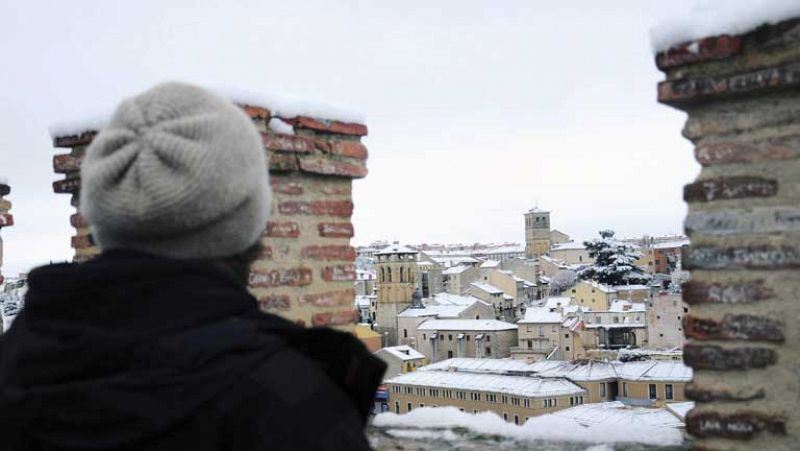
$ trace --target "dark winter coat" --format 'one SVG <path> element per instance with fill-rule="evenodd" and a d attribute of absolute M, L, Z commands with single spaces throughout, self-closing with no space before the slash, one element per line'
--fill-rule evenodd
<path fill-rule="evenodd" d="M 0 450 L 235 450 L 370 449 L 363 433 L 368 409 L 386 366 L 349 334 L 323 329 L 305 329 L 275 316 L 259 312 L 254 299 L 225 265 L 209 262 L 178 261 L 117 250 L 83 264 L 61 264 L 39 268 L 30 273 L 25 308 L 0 342 Z"/>

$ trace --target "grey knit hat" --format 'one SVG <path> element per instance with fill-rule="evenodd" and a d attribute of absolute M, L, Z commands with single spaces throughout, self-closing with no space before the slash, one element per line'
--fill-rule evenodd
<path fill-rule="evenodd" d="M 265 151 L 258 132 L 248 116 L 232 103 L 195 86 L 179 83 L 163 83 L 121 103 L 109 123 L 95 138 L 87 150 L 81 169 L 80 210 L 91 226 L 96 240 L 103 249 L 125 248 L 175 258 L 202 258 L 225 257 L 240 253 L 256 242 L 266 226 L 271 200 Z"/>

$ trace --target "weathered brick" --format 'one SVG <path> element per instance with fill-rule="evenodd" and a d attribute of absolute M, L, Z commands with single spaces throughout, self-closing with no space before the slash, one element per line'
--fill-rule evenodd
<path fill-rule="evenodd" d="M 295 268 L 264 270 L 251 270 L 249 277 L 249 286 L 256 288 L 267 288 L 283 286 L 303 286 L 312 283 L 312 269 L 304 267 L 297 267 Z"/>
<path fill-rule="evenodd" d="M 77 249 L 90 247 L 95 245 L 93 237 L 91 234 L 73 236 L 71 239 L 71 247 Z"/>
<path fill-rule="evenodd" d="M 366 146 L 357 141 L 351 141 L 339 140 L 329 141 L 317 140 L 316 144 L 318 149 L 324 152 L 342 156 L 360 159 L 366 159 L 368 156 L 368 152 Z"/>
<path fill-rule="evenodd" d="M 87 227 L 90 225 L 80 213 L 76 213 L 70 216 L 70 225 L 75 228 L 82 228 Z"/>
<path fill-rule="evenodd" d="M 348 135 L 363 136 L 367 135 L 368 131 L 366 126 L 361 124 L 324 120 L 303 116 L 299 116 L 294 118 L 281 118 L 286 122 L 298 128 L 303 128 L 325 132 L 335 133 Z"/>
<path fill-rule="evenodd" d="M 300 228 L 298 223 L 294 222 L 286 222 L 268 221 L 266 229 L 264 233 L 265 236 L 276 238 L 296 238 L 300 236 Z"/>
<path fill-rule="evenodd" d="M 760 280 L 730 282 L 722 283 L 708 283 L 697 281 L 690 281 L 682 285 L 683 301 L 690 305 L 707 304 L 743 304 L 757 302 L 771 298 L 774 294 L 772 290 L 764 285 L 764 280 Z"/>
<path fill-rule="evenodd" d="M 68 179 L 55 181 L 52 185 L 55 193 L 75 193 L 79 191 L 81 186 L 81 178 L 70 178 Z"/>
<path fill-rule="evenodd" d="M 260 119 L 269 120 L 271 114 L 269 110 L 263 107 L 255 106 L 244 104 L 239 104 L 240 108 L 249 116 L 254 119 Z"/>
<path fill-rule="evenodd" d="M 300 182 L 286 180 L 276 177 L 272 177 L 270 180 L 271 187 L 273 192 L 282 194 L 295 195 L 299 195 L 303 194 L 304 190 L 303 186 Z"/>
<path fill-rule="evenodd" d="M 287 201 L 279 204 L 278 209 L 279 213 L 285 215 L 305 215 L 347 217 L 351 217 L 353 209 L 353 203 L 350 201 Z"/>
<path fill-rule="evenodd" d="M 55 173 L 65 174 L 70 172 L 74 172 L 79 170 L 82 162 L 83 157 L 77 157 L 70 154 L 59 154 L 53 156 L 53 167 Z"/>
<path fill-rule="evenodd" d="M 778 191 L 778 181 L 773 179 L 767 179 L 762 177 L 750 176 L 732 176 L 701 180 L 684 186 L 684 200 L 687 202 L 710 202 L 716 200 L 769 197 L 775 196 Z"/>
<path fill-rule="evenodd" d="M 351 195 L 351 182 L 347 182 L 346 184 L 340 183 L 332 184 L 334 183 L 328 183 L 321 187 L 321 193 L 329 195 Z"/>
<path fill-rule="evenodd" d="M 299 170 L 299 165 L 297 157 L 295 154 L 289 154 L 277 152 L 271 152 L 269 156 L 269 171 L 286 172 L 294 172 Z"/>
<path fill-rule="evenodd" d="M 313 326 L 330 326 L 350 324 L 354 323 L 358 320 L 359 316 L 358 312 L 355 310 L 345 310 L 347 311 L 315 313 L 312 318 L 312 322 Z"/>
<path fill-rule="evenodd" d="M 702 233 L 709 235 L 730 235 L 739 234 L 800 232 L 800 208 L 788 207 L 778 207 L 774 208 L 754 208 L 746 210 L 730 210 L 693 212 L 687 215 L 685 222 L 685 229 L 688 234 Z"/>
<path fill-rule="evenodd" d="M 696 159 L 701 165 L 706 166 L 717 164 L 746 163 L 790 159 L 798 157 L 798 152 L 790 146 L 775 144 L 769 142 L 757 143 L 748 143 L 733 141 L 717 142 L 698 145 L 695 149 L 695 155 Z"/>
<path fill-rule="evenodd" d="M 732 340 L 739 339 L 753 341 L 783 342 L 785 340 L 782 323 L 776 320 L 755 315 L 739 314 L 726 314 L 722 320 L 711 318 L 702 318 L 692 315 L 685 316 L 683 322 L 686 337 L 703 340 L 713 339 Z"/>
<path fill-rule="evenodd" d="M 283 294 L 278 295 L 272 294 L 267 294 L 256 297 L 260 309 L 264 311 L 280 310 L 281 311 L 289 310 L 291 306 L 290 296 Z"/>
<path fill-rule="evenodd" d="M 800 267 L 800 246 L 771 246 L 763 245 L 759 246 L 729 247 L 691 246 L 683 251 L 683 263 L 685 269 L 784 269 Z"/>
<path fill-rule="evenodd" d="M 670 105 L 680 105 L 713 97 L 725 97 L 736 95 L 756 93 L 766 89 L 786 88 L 800 85 L 800 63 L 792 63 L 786 65 L 761 69 L 733 75 L 700 77 L 692 79 L 660 82 L 658 86 L 658 101 Z"/>
<path fill-rule="evenodd" d="M 754 368 L 764 368 L 777 363 L 778 358 L 774 350 L 768 348 L 754 347 L 724 348 L 720 346 L 710 345 L 689 344 L 684 347 L 684 360 L 686 364 L 696 369 L 725 370 L 742 370 Z"/>
<path fill-rule="evenodd" d="M 53 146 L 57 148 L 68 148 L 89 144 L 93 139 L 97 133 L 96 131 L 87 131 L 80 134 L 65 136 L 55 137 L 53 141 Z"/>
<path fill-rule="evenodd" d="M 708 388 L 699 386 L 696 382 L 690 382 L 685 387 L 685 396 L 689 399 L 699 402 L 728 401 L 740 402 L 749 401 L 757 399 L 762 399 L 766 396 L 763 388 L 756 389 L 751 387 L 746 387 L 738 390 L 717 388 Z"/>
<path fill-rule="evenodd" d="M 746 440 L 763 431 L 781 435 L 786 434 L 785 418 L 781 415 L 763 413 L 751 411 L 744 411 L 735 413 L 703 412 L 694 410 L 687 414 L 686 421 L 687 431 L 694 436 L 703 438 L 708 437 L 720 437 L 724 438 Z"/>
<path fill-rule="evenodd" d="M 323 237 L 338 238 L 348 238 L 354 236 L 354 229 L 352 223 L 335 223 L 325 222 L 318 224 L 319 235 Z"/>
<path fill-rule="evenodd" d="M 352 306 L 355 298 L 355 289 L 344 289 L 346 290 L 330 291 L 321 293 L 309 294 L 303 296 L 303 301 L 312 304 L 317 307 L 327 307 Z"/>
<path fill-rule="evenodd" d="M 348 264 L 343 265 L 335 265 L 323 267 L 321 271 L 322 277 L 325 281 L 333 282 L 340 281 L 354 281 L 356 278 L 356 270 L 354 265 Z"/>
<path fill-rule="evenodd" d="M 353 163 L 345 161 L 333 160 L 327 157 L 318 155 L 319 156 L 302 156 L 298 158 L 300 169 L 306 172 L 325 175 L 340 176 L 351 178 L 361 178 L 366 176 L 368 172 L 366 166 L 362 163 Z"/>
<path fill-rule="evenodd" d="M 312 152 L 315 148 L 315 141 L 311 138 L 301 136 L 273 133 L 262 133 L 262 140 L 266 149 L 273 151 L 279 151 L 297 153 L 307 153 Z"/>
<path fill-rule="evenodd" d="M 723 35 L 685 43 L 674 47 L 665 52 L 660 52 L 656 57 L 656 64 L 659 69 L 664 70 L 670 68 L 677 67 L 700 62 L 723 59 L 736 54 L 740 52 L 742 43 L 740 37 L 735 37 L 727 35 Z"/>
<path fill-rule="evenodd" d="M 14 219 L 12 214 L 6 213 L 0 213 L 0 227 L 6 227 L 13 226 L 14 224 Z"/>
<path fill-rule="evenodd" d="M 270 245 L 263 245 L 262 243 L 262 249 L 260 255 L 259 253 L 259 258 L 262 259 L 267 260 L 271 260 L 273 257 L 273 247 Z"/>
<path fill-rule="evenodd" d="M 336 260 L 353 261 L 356 256 L 356 251 L 352 246 L 346 245 L 314 245 L 303 247 L 301 251 L 302 258 L 318 260 Z"/>

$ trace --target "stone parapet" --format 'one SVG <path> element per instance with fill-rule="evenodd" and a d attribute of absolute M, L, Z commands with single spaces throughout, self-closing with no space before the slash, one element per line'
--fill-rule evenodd
<path fill-rule="evenodd" d="M 684 268 L 691 270 L 692 280 L 684 286 L 683 297 L 693 312 L 684 318 L 684 331 L 688 340 L 684 350 L 684 361 L 694 368 L 694 380 L 685 393 L 698 404 L 687 416 L 687 430 L 698 439 L 695 448 L 707 450 L 761 449 L 780 450 L 797 449 L 800 418 L 797 402 L 800 391 L 800 349 L 793 345 L 800 340 L 800 208 L 800 19 L 792 19 L 736 36 L 716 36 L 682 44 L 656 56 L 656 64 L 667 76 L 658 86 L 658 101 L 689 113 L 683 135 L 695 145 L 695 157 L 703 168 L 697 179 L 684 188 L 684 198 L 690 208 L 684 225 L 692 243 L 683 253 Z"/>
<path fill-rule="evenodd" d="M 352 180 L 366 176 L 367 149 L 359 140 L 367 134 L 367 127 L 361 124 L 303 116 L 274 117 L 268 105 L 244 105 L 240 107 L 250 116 L 261 134 L 268 160 L 273 195 L 270 220 L 266 223 L 262 241 L 265 249 L 250 270 L 249 285 L 262 310 L 280 315 L 305 326 L 333 326 L 348 329 L 358 320 L 358 314 L 354 308 L 355 250 L 349 245 L 354 233 L 351 217 L 354 206 L 352 200 Z M 86 149 L 96 134 L 97 130 L 83 130 L 68 136 L 54 136 L 53 143 L 55 148 L 67 148 L 69 152 L 53 156 L 54 173 L 64 174 L 64 178 L 53 183 L 54 192 L 70 194 L 73 206 L 78 207 L 80 187 L 80 165 Z M 74 261 L 85 261 L 101 252 L 90 233 L 89 224 L 78 212 L 70 216 L 70 224 L 76 231 L 71 240 L 75 252 Z"/>

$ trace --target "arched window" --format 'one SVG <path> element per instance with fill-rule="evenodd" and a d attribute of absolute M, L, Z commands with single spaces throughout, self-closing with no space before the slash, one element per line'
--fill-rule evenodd
<path fill-rule="evenodd" d="M 386 282 L 385 272 L 383 267 L 382 267 L 380 272 L 380 276 L 381 282 Z"/>
<path fill-rule="evenodd" d="M 404 269 L 401 265 L 400 270 L 400 278 L 399 280 L 401 283 L 404 282 Z"/>

